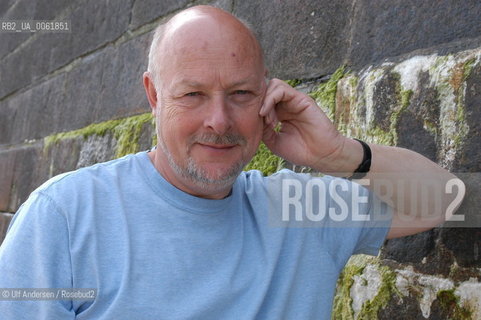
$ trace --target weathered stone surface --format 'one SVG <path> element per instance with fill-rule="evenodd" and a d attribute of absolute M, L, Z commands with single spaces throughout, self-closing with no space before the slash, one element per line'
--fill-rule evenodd
<path fill-rule="evenodd" d="M 107 161 L 112 159 L 115 157 L 116 143 L 115 139 L 109 133 L 104 136 L 89 136 L 86 140 L 81 138 L 78 140 L 80 145 L 80 150 L 77 163 L 73 169 L 84 167 L 98 163 Z M 58 147 L 54 148 L 58 150 Z"/>
<path fill-rule="evenodd" d="M 5 96 L 19 89 L 28 85 L 33 81 L 67 64 L 78 57 L 116 39 L 126 31 L 129 23 L 129 11 L 132 0 L 126 1 L 119 0 L 106 1 L 89 0 L 83 3 L 72 6 L 72 12 L 64 17 L 71 21 L 72 33 L 37 33 L 20 49 L 5 58 L 0 66 L 0 74 L 11 76 L 10 82 L 2 82 L 0 88 L 0 97 Z M 40 13 L 46 10 L 42 7 Z"/>
<path fill-rule="evenodd" d="M 27 33 L 23 32 L 21 33 L 0 33 L 0 43 L 2 43 L 2 46 L 0 46 L 0 59 L 2 59 L 8 54 L 12 52 L 20 45 L 28 39 L 34 34 L 30 33 Z M 2 63 L 4 62 L 0 60 L 1 64 Z"/>
<path fill-rule="evenodd" d="M 81 136 L 74 139 L 67 139 L 58 141 L 56 144 L 47 148 L 44 145 L 41 161 L 39 164 L 38 173 L 36 177 L 39 182 L 43 182 L 56 175 L 77 169 L 77 164 L 79 160 L 83 139 Z"/>
<path fill-rule="evenodd" d="M 378 314 L 378 320 L 405 320 L 407 319 L 412 320 L 424 320 L 426 319 L 423 315 L 420 308 L 418 300 L 412 296 L 407 296 L 400 298 L 394 294 L 392 299 L 386 307 L 381 309 Z"/>
<path fill-rule="evenodd" d="M 1 180 L 0 187 L 0 211 L 6 211 L 9 206 L 11 192 L 13 185 L 13 176 L 14 170 L 13 170 L 15 162 L 15 156 L 14 158 L 15 153 L 11 152 L 4 151 L 0 153 L 0 182 Z"/>
<path fill-rule="evenodd" d="M 11 220 L 13 216 L 14 215 L 10 213 L 0 212 L 0 246 L 3 241 L 5 237 L 5 235 Z"/>
<path fill-rule="evenodd" d="M 41 145 L 37 143 L 37 144 L 24 146 L 14 149 L 7 150 L 0 153 L 0 159 L 8 159 L 4 162 L 2 161 L 2 168 L 11 172 L 6 174 L 6 186 L 0 187 L 0 198 L 2 201 L 0 211 L 15 212 L 18 208 L 18 207 L 39 184 L 37 181 L 38 167 L 42 150 Z M 4 201 L 7 197 L 9 201 Z"/>
<path fill-rule="evenodd" d="M 334 72 L 343 62 L 343 58 L 346 54 L 349 41 L 348 32 L 351 1 L 346 0 L 338 1 L 326 1 L 303 0 L 301 1 L 239 1 L 235 3 L 234 13 L 252 24 L 258 35 L 261 43 L 265 51 L 266 63 L 271 76 L 283 79 L 304 78 L 316 77 Z"/>
<path fill-rule="evenodd" d="M 410 111 L 403 113 L 400 115 L 397 127 L 398 135 L 397 146 L 406 148 L 421 153 L 432 161 L 436 161 L 437 147 L 435 137 L 428 132 L 423 127 L 423 119 L 414 114 Z"/>
<path fill-rule="evenodd" d="M 467 137 L 462 143 L 461 149 L 462 149 L 454 164 L 453 170 L 460 172 L 481 172 L 481 88 L 481 63 L 478 63 L 470 73 L 466 80 L 465 101 L 465 116 L 469 129 Z"/>
<path fill-rule="evenodd" d="M 399 75 L 388 70 L 387 71 L 384 76 L 376 83 L 373 94 L 373 119 L 376 126 L 385 131 L 389 131 L 391 123 L 391 116 L 393 112 L 400 108 L 400 94 L 401 92 Z"/>
<path fill-rule="evenodd" d="M 75 68 L 68 73 L 61 74 L 5 101 L 0 103 L 0 144 L 12 144 L 34 139 L 39 139 L 55 132 L 69 131 L 80 128 L 92 123 L 114 118 L 118 118 L 142 112 L 147 112 L 149 108 L 142 85 L 142 73 L 146 70 L 149 35 L 147 34 L 122 44 L 118 47 L 108 47 L 100 52 L 85 59 Z"/>
<path fill-rule="evenodd" d="M 481 267 L 481 228 L 445 228 L 440 234 L 440 241 L 449 249 L 450 249 L 455 257 L 457 264 L 462 267 Z"/>
<path fill-rule="evenodd" d="M 150 111 L 150 107 L 146 98 L 142 82 L 142 78 L 143 72 L 147 70 L 148 58 L 148 54 L 152 33 L 148 33 L 131 40 L 121 45 L 106 57 L 102 65 L 106 67 L 103 73 L 101 81 L 101 90 L 98 103 L 95 109 L 95 121 L 117 118 Z"/>
<path fill-rule="evenodd" d="M 65 80 L 65 75 L 63 74 L 42 83 L 35 87 L 20 94 L 14 96 L 7 100 L 0 103 L 0 140 L 0 144 L 10 144 L 21 143 L 26 140 L 37 139 L 49 134 L 57 129 L 59 125 L 59 114 L 68 107 L 64 104 L 64 93 L 63 89 Z"/>
<path fill-rule="evenodd" d="M 435 239 L 436 233 L 432 230 L 406 237 L 388 240 L 383 248 L 381 257 L 385 259 L 392 259 L 401 262 L 406 262 L 413 263 L 420 262 L 435 248 Z"/>
<path fill-rule="evenodd" d="M 9 10 L 10 10 L 13 5 L 13 4 L 17 2 L 16 0 L 7 0 L 0 2 L 0 15 L 3 17 L 7 17 L 7 14 Z"/>
<path fill-rule="evenodd" d="M 32 5 L 32 2 L 27 0 L 6 0 L 0 2 L 0 19 L 11 20 L 24 20 L 33 19 L 35 12 L 35 5 Z M 22 43 L 28 39 L 33 34 L 29 33 L 8 33 L 0 32 L 0 59 L 10 53 Z M 0 72 L 0 79 L 2 79 L 2 75 Z M 0 60 L 1 64 L 4 62 Z M 0 81 L 1 82 L 3 85 L 3 81 Z"/>
<path fill-rule="evenodd" d="M 430 132 L 424 128 L 429 125 L 435 132 L 439 131 L 440 104 L 438 94 L 436 90 L 428 85 L 430 81 L 428 72 L 421 72 L 419 76 L 419 90 L 412 92 L 412 96 L 406 111 L 400 114 L 397 126 L 397 145 L 401 147 L 405 147 L 422 154 L 431 160 L 437 162 L 438 144 L 437 138 L 435 133 Z"/>
<path fill-rule="evenodd" d="M 142 1 L 135 1 L 132 10 L 132 19 L 131 24 L 132 28 L 136 28 L 142 25 L 152 21 L 158 18 L 169 14 L 185 6 L 192 1 L 186 0 L 166 0 L 164 1 L 150 0 Z"/>
<path fill-rule="evenodd" d="M 348 60 L 351 65 L 362 67 L 370 63 L 380 62 L 387 57 L 393 57 L 424 48 L 438 46 L 462 39 L 467 39 L 481 36 L 481 25 L 478 18 L 481 14 L 481 2 L 474 0 L 460 2 L 455 0 L 427 1 L 420 2 L 415 0 L 375 1 L 363 0 L 354 2 L 354 12 L 352 16 L 351 37 Z M 459 45 L 456 50 L 466 49 Z"/>

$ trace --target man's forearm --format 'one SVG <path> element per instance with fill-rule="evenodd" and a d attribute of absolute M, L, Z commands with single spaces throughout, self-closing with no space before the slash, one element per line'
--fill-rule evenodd
<path fill-rule="evenodd" d="M 365 177 L 359 182 L 363 184 L 394 209 L 393 229 L 389 237 L 398 237 L 433 228 L 448 219 L 452 213 L 447 210 L 457 196 L 458 200 L 460 191 L 464 197 L 464 185 L 456 176 L 420 154 L 403 148 L 369 144 L 372 154 L 371 168 Z M 325 172 L 325 168 L 314 168 L 325 173 L 346 177 L 350 176 L 363 160 L 363 149 L 360 142 L 347 138 L 337 154 L 332 155 L 329 172 Z M 451 193 L 446 192 L 446 186 L 451 183 L 456 179 L 455 184 L 458 191 Z"/>

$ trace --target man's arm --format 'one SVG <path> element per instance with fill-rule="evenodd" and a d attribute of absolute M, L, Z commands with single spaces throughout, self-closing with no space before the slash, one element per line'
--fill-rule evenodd
<path fill-rule="evenodd" d="M 265 125 L 263 141 L 274 153 L 295 164 L 310 167 L 320 172 L 337 176 L 350 176 L 362 162 L 364 151 L 360 143 L 339 133 L 332 123 L 317 105 L 313 99 L 289 86 L 281 80 L 273 79 L 269 84 L 260 113 L 264 118 Z M 370 171 L 364 178 L 369 184 L 363 183 L 384 201 L 393 207 L 394 213 L 391 228 L 388 234 L 388 238 L 402 237 L 430 229 L 449 219 L 454 210 L 446 214 L 454 200 L 464 197 L 464 184 L 452 174 L 418 153 L 402 148 L 370 144 L 372 158 Z M 454 185 L 452 193 L 445 192 Z M 280 121 L 280 130 L 275 129 Z"/>
<path fill-rule="evenodd" d="M 51 199 L 34 192 L 14 216 L 4 241 L 0 247 L 0 290 L 4 296 L 0 298 L 0 319 L 75 319 L 72 301 L 58 298 L 58 288 L 68 289 L 72 287 L 73 280 L 69 249 L 69 238 L 66 220 L 57 210 Z M 33 291 L 38 288 L 48 290 L 56 296 L 51 299 L 27 299 L 24 292 Z M 13 292 L 17 292 L 15 297 Z"/>

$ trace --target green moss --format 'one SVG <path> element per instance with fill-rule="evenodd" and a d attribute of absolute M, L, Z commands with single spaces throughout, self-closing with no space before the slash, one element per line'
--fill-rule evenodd
<path fill-rule="evenodd" d="M 455 121 L 456 121 L 458 128 L 457 132 L 453 139 L 455 146 L 460 147 L 468 133 L 469 129 L 466 125 L 466 115 L 464 99 L 465 99 L 464 92 L 464 85 L 459 85 L 458 89 L 454 88 L 454 90 L 456 105 Z M 462 67 L 462 80 L 464 83 L 470 75 L 474 66 L 476 60 L 474 58 L 466 61 Z"/>
<path fill-rule="evenodd" d="M 142 127 L 145 123 L 152 122 L 152 115 L 149 113 L 148 113 L 120 119 L 111 120 L 99 123 L 92 124 L 83 128 L 73 131 L 58 133 L 44 138 L 44 150 L 48 150 L 48 148 L 62 140 L 69 139 L 75 139 L 81 137 L 85 139 L 92 135 L 103 136 L 107 133 L 111 133 L 117 141 L 116 157 L 121 157 L 127 154 L 137 152 L 139 148 L 138 143 L 142 129 Z"/>
<path fill-rule="evenodd" d="M 377 126 L 373 126 L 375 127 L 369 128 L 366 132 L 366 137 L 362 138 L 377 144 L 388 145 L 395 145 L 395 142 L 396 138 L 392 131 L 386 131 L 382 129 Z"/>
<path fill-rule="evenodd" d="M 247 165 L 244 170 L 248 171 L 249 170 L 260 170 L 265 175 L 269 175 L 274 173 L 281 169 L 283 165 L 284 161 L 283 159 L 275 155 L 266 147 L 262 141 L 255 155 L 251 161 Z"/>
<path fill-rule="evenodd" d="M 121 157 L 125 155 L 139 151 L 139 147 L 138 143 L 142 130 L 143 125 L 146 123 L 152 122 L 152 117 L 151 113 L 148 113 L 140 115 L 123 119 L 114 129 L 114 135 L 117 140 L 117 144 L 116 157 Z"/>
<path fill-rule="evenodd" d="M 394 293 L 401 295 L 395 285 L 396 278 L 396 274 L 390 268 L 386 266 L 382 266 L 378 265 L 378 269 L 381 275 L 381 284 L 376 295 L 370 300 L 365 302 L 362 307 L 357 319 L 362 320 L 360 319 L 367 320 L 377 319 L 378 312 L 387 305 L 391 298 Z"/>
<path fill-rule="evenodd" d="M 455 293 L 453 288 L 449 290 L 442 290 L 437 293 L 437 299 L 441 307 L 445 313 L 449 315 L 449 319 L 458 320 L 468 320 L 472 319 L 472 311 L 464 307 L 459 305 L 459 297 Z"/>
<path fill-rule="evenodd" d="M 438 128 L 436 124 L 431 121 L 429 121 L 425 119 L 424 122 L 424 128 L 429 132 L 436 136 L 438 135 Z"/>
<path fill-rule="evenodd" d="M 289 80 L 283 80 L 292 87 L 295 87 L 301 84 L 303 82 L 299 79 L 293 79 Z"/>
<path fill-rule="evenodd" d="M 358 314 L 356 319 L 364 319 L 368 320 L 377 319 L 377 315 L 379 311 L 388 304 L 393 294 L 402 295 L 395 286 L 396 274 L 389 267 L 380 265 L 379 260 L 374 257 L 363 255 L 356 255 L 351 258 L 339 277 L 338 284 L 338 288 L 334 302 L 332 315 L 332 319 L 337 320 L 354 320 L 354 311 L 352 308 L 352 299 L 350 294 L 351 288 L 354 282 L 354 276 L 361 275 L 368 264 L 376 265 L 381 276 L 381 283 L 377 293 L 371 300 L 365 302 Z"/>
<path fill-rule="evenodd" d="M 337 282 L 337 290 L 333 305 L 332 316 L 332 320 L 354 320 L 354 312 L 352 308 L 352 299 L 350 293 L 351 288 L 354 282 L 354 276 L 362 274 L 368 263 L 376 263 L 377 258 L 370 256 L 361 254 L 352 256 L 342 271 Z"/>
<path fill-rule="evenodd" d="M 477 59 L 473 58 L 468 60 L 464 63 L 463 70 L 463 79 L 464 81 L 469 77 L 471 73 L 473 68 L 476 61 L 476 60 Z"/>
<path fill-rule="evenodd" d="M 412 90 L 401 90 L 400 79 L 400 75 L 396 73 L 393 73 L 393 77 L 398 80 L 396 86 L 396 91 L 398 94 L 399 107 L 391 113 L 390 118 L 390 122 L 389 131 L 384 130 L 375 125 L 367 130 L 366 135 L 371 138 L 370 140 L 376 143 L 386 145 L 396 145 L 398 137 L 397 136 L 397 129 L 400 117 L 406 110 L 409 106 L 413 92 Z"/>
<path fill-rule="evenodd" d="M 412 97 L 413 91 L 411 90 L 402 90 L 404 91 L 400 91 L 399 95 L 400 99 L 400 108 L 397 110 L 393 111 L 390 117 L 390 133 L 392 136 L 392 145 L 398 144 L 397 143 L 397 128 L 399 121 L 400 115 L 405 112 L 410 103 L 411 95 Z"/>
<path fill-rule="evenodd" d="M 345 66 L 341 66 L 333 73 L 330 79 L 326 82 L 321 83 L 314 91 L 309 94 L 320 106 L 324 108 L 327 112 L 328 117 L 333 121 L 335 116 L 336 102 L 337 84 L 339 80 L 343 78 L 346 74 L 345 70 Z"/>
<path fill-rule="evenodd" d="M 354 312 L 352 308 L 352 303 L 353 301 L 350 294 L 350 290 L 354 282 L 354 276 L 362 274 L 364 270 L 365 266 L 352 264 L 346 266 L 343 270 L 339 278 L 337 283 L 338 287 L 333 306 L 332 317 L 333 320 L 354 320 Z"/>
<path fill-rule="evenodd" d="M 409 106 L 411 97 L 412 97 L 413 91 L 411 90 L 404 90 L 400 92 L 401 100 L 401 109 L 404 110 Z"/>
<path fill-rule="evenodd" d="M 351 75 L 349 77 L 349 83 L 350 85 L 353 89 L 357 88 L 357 87 L 359 83 L 359 78 L 357 76 Z"/>

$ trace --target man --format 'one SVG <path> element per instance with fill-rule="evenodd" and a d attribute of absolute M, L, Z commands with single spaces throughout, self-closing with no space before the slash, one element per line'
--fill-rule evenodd
<path fill-rule="evenodd" d="M 286 170 L 267 178 L 254 171 L 245 173 L 241 170 L 252 158 L 261 140 L 276 154 L 295 164 L 307 166 L 324 173 L 356 173 L 370 178 L 381 172 L 394 180 L 407 172 L 423 173 L 449 182 L 454 176 L 420 155 L 404 149 L 365 144 L 342 136 L 311 98 L 276 79 L 265 82 L 266 71 L 260 46 L 250 30 L 229 13 L 207 6 L 197 6 L 181 12 L 156 31 L 149 56 L 149 69 L 144 75 L 144 87 L 157 123 L 158 145 L 156 149 L 62 175 L 52 179 L 35 191 L 17 213 L 0 250 L 0 288 L 97 288 L 96 299 L 56 299 L 45 301 L 0 301 L 0 310 L 9 319 L 329 319 L 337 276 L 351 254 L 359 253 L 376 254 L 385 239 L 402 236 L 429 229 L 443 222 L 446 217 L 438 212 L 434 219 L 427 220 L 417 217 L 404 226 L 394 201 L 392 224 L 390 218 L 391 210 L 382 205 L 381 214 L 389 219 L 364 219 L 359 223 L 338 229 L 329 220 L 301 229 L 289 221 L 282 227 L 276 227 L 276 216 L 290 193 L 281 193 L 285 181 L 315 182 L 319 188 L 323 182 L 336 197 L 313 200 L 319 208 L 340 203 L 338 185 L 345 198 L 358 192 L 370 199 L 359 206 L 349 201 L 349 211 L 367 216 L 374 215 L 375 199 L 371 193 L 344 179 L 306 177 Z M 408 196 L 400 202 L 413 202 Z"/>

